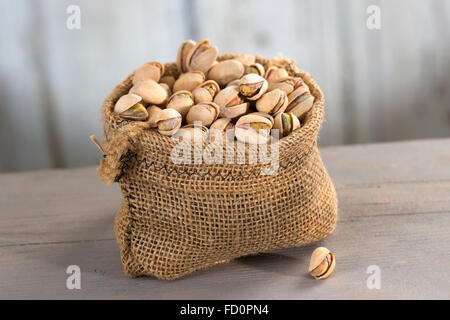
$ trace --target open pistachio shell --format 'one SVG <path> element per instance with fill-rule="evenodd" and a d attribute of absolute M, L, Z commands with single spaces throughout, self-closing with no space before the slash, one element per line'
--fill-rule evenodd
<path fill-rule="evenodd" d="M 212 102 L 215 96 L 220 90 L 220 88 L 216 81 L 212 80 L 208 80 L 203 83 L 193 90 L 192 93 L 196 104 L 204 102 Z"/>
<path fill-rule="evenodd" d="M 181 126 L 182 121 L 182 117 L 180 113 L 174 109 L 168 108 L 169 109 L 164 109 L 159 112 L 156 117 L 155 121 L 157 125 L 159 133 L 166 135 L 171 135 L 178 131 Z"/>
<path fill-rule="evenodd" d="M 274 117 L 273 117 L 270 115 L 266 113 L 262 112 L 253 112 L 248 114 L 249 115 L 256 115 L 264 117 L 271 121 L 272 124 L 274 124 Z"/>
<path fill-rule="evenodd" d="M 205 81 L 205 76 L 203 72 L 199 71 L 189 71 L 189 72 L 181 74 L 174 84 L 173 89 L 174 92 L 184 90 L 191 91 L 191 92 L 197 87 Z"/>
<path fill-rule="evenodd" d="M 186 64 L 189 71 L 200 71 L 206 74 L 208 70 L 209 70 L 216 60 L 218 55 L 218 51 L 217 47 L 212 47 L 209 40 L 205 39 L 195 44 L 195 46 L 190 49 L 188 54 L 186 58 Z"/>
<path fill-rule="evenodd" d="M 220 86 L 225 86 L 230 82 L 237 79 L 241 78 L 245 70 L 243 64 L 239 61 L 235 59 L 229 59 L 231 60 L 226 60 L 219 62 L 213 66 L 211 68 L 208 73 L 207 77 L 211 80 L 215 80 Z"/>
<path fill-rule="evenodd" d="M 293 77 L 286 77 L 269 83 L 269 91 L 276 90 L 274 89 L 279 89 L 289 94 L 294 91 L 297 80 Z"/>
<path fill-rule="evenodd" d="M 266 113 L 273 115 L 279 112 L 284 112 L 287 106 L 288 102 L 287 93 L 279 89 L 273 89 L 275 90 L 265 93 L 256 103 L 256 109 L 261 112 Z"/>
<path fill-rule="evenodd" d="M 241 80 L 242 79 L 238 79 L 234 80 L 230 82 L 225 86 L 227 87 L 239 87 Z"/>
<path fill-rule="evenodd" d="M 246 74 L 253 73 L 254 73 L 260 76 L 264 77 L 265 73 L 265 69 L 264 66 L 258 63 L 254 63 L 249 65 L 246 67 Z"/>
<path fill-rule="evenodd" d="M 270 67 L 266 70 L 265 77 L 269 83 L 275 81 L 276 81 L 289 76 L 288 72 L 283 68 L 275 67 L 277 66 L 274 66 Z"/>
<path fill-rule="evenodd" d="M 169 86 L 170 85 L 168 85 L 165 83 L 159 83 L 160 86 L 166 90 L 168 96 L 170 97 L 172 94 L 172 92 Z"/>
<path fill-rule="evenodd" d="M 166 90 L 158 83 L 150 79 L 142 80 L 137 83 L 130 89 L 130 93 L 132 93 L 141 96 L 144 102 L 150 104 L 154 104 L 159 105 L 164 103 L 168 99 L 168 94 Z"/>
<path fill-rule="evenodd" d="M 130 93 L 124 95 L 119 98 L 115 105 L 114 110 L 115 113 L 119 114 L 127 110 L 133 106 L 134 105 L 142 101 L 142 97 L 139 97 L 141 96 L 134 94 Z"/>
<path fill-rule="evenodd" d="M 162 109 L 159 107 L 155 105 L 150 105 L 152 106 L 147 107 L 148 118 L 147 122 L 151 125 L 149 126 L 153 128 L 157 127 L 156 120 L 157 116 Z"/>
<path fill-rule="evenodd" d="M 195 141 L 195 139 L 199 139 L 202 141 L 208 140 L 207 139 L 209 132 L 208 128 L 204 126 L 197 126 L 194 124 L 188 124 L 183 126 L 178 130 L 174 136 L 176 138 L 181 137 L 184 141 L 186 140 Z"/>
<path fill-rule="evenodd" d="M 302 86 L 292 92 L 288 97 L 288 101 L 289 101 L 288 105 L 286 109 L 287 112 L 291 112 L 300 118 L 312 108 L 314 102 L 314 98 L 309 92 L 308 88 Z"/>
<path fill-rule="evenodd" d="M 308 270 L 313 277 L 317 279 L 325 279 L 334 271 L 336 263 L 334 254 L 328 249 L 323 247 L 318 247 L 320 248 L 315 249 L 311 257 L 310 264 Z"/>
<path fill-rule="evenodd" d="M 198 104 L 191 107 L 186 117 L 187 123 L 192 124 L 197 121 L 201 121 L 202 125 L 207 127 L 213 123 L 218 117 L 220 110 L 219 106 L 212 102 L 206 102 L 204 103 Z"/>
<path fill-rule="evenodd" d="M 256 74 L 251 73 L 246 75 L 241 78 L 239 88 L 240 94 L 244 96 L 249 100 L 253 101 L 259 99 L 267 90 L 268 86 L 268 82 L 262 77 Z"/>
<path fill-rule="evenodd" d="M 209 138 L 211 141 L 215 141 L 216 137 L 218 136 L 222 137 L 226 132 L 228 135 L 228 131 L 232 131 L 234 136 L 234 124 L 232 123 L 230 118 L 219 118 L 211 124 L 209 132 Z"/>
<path fill-rule="evenodd" d="M 180 73 L 184 73 L 188 71 L 187 62 L 187 57 L 190 51 L 196 44 L 196 42 L 192 40 L 187 40 L 182 43 L 178 50 L 177 57 L 177 62 L 176 62 L 178 69 Z"/>
<path fill-rule="evenodd" d="M 164 65 L 158 62 L 154 61 L 153 62 L 149 62 L 144 64 L 137 69 L 134 73 L 133 80 L 133 84 L 135 84 L 140 81 L 148 79 L 151 79 L 157 82 L 159 82 L 162 74 L 164 73 Z"/>
<path fill-rule="evenodd" d="M 194 100 L 191 92 L 186 90 L 182 90 L 174 93 L 169 99 L 166 106 L 167 108 L 171 108 L 176 110 L 181 114 L 183 118 L 185 118 L 189 110 L 194 104 Z"/>
<path fill-rule="evenodd" d="M 244 114 L 248 111 L 249 104 L 244 101 L 240 96 L 238 87 L 230 86 L 232 87 L 227 87 L 219 92 L 215 97 L 214 101 L 220 108 L 220 116 L 227 118 L 234 118 Z"/>
<path fill-rule="evenodd" d="M 279 113 L 275 116 L 274 121 L 273 129 L 279 130 L 279 136 L 280 138 L 284 137 L 288 135 L 292 132 L 297 129 L 301 126 L 299 119 L 292 113 Z"/>
<path fill-rule="evenodd" d="M 134 120 L 146 120 L 148 116 L 148 114 L 146 108 L 140 103 L 136 103 L 136 104 L 130 107 L 130 108 L 123 112 L 119 114 L 120 117 L 125 119 Z"/>
<path fill-rule="evenodd" d="M 253 115 L 245 115 L 238 119 L 235 126 L 235 135 L 238 140 L 242 142 L 253 144 L 263 144 L 267 143 L 270 139 L 270 131 L 272 127 L 272 122 L 265 117 L 257 115 Z"/>
<path fill-rule="evenodd" d="M 173 86 L 176 80 L 175 77 L 171 76 L 164 76 L 159 80 L 160 84 L 164 83 L 168 85 L 171 90 L 173 89 Z"/>

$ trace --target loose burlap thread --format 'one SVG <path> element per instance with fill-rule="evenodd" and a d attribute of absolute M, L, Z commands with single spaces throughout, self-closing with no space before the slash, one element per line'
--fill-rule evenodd
<path fill-rule="evenodd" d="M 132 87 L 133 73 L 118 85 L 106 99 L 102 108 L 104 124 L 103 138 L 105 157 L 101 159 L 98 171 L 101 179 L 107 183 L 118 182 L 123 196 L 123 201 L 115 220 L 115 233 L 121 249 L 121 258 L 125 273 L 131 277 L 146 275 L 164 279 L 175 279 L 197 270 L 210 267 L 239 257 L 277 249 L 304 245 L 324 238 L 334 230 L 337 218 L 337 198 L 333 184 L 322 162 L 317 146 L 317 136 L 323 120 L 324 98 L 320 88 L 308 74 L 298 69 L 293 61 L 284 58 L 266 59 L 257 56 L 257 61 L 267 68 L 272 65 L 284 67 L 290 75 L 303 77 L 316 101 L 303 120 L 303 126 L 278 142 L 279 152 L 279 171 L 272 175 L 261 175 L 261 169 L 270 167 L 271 163 L 241 164 L 174 164 L 171 159 L 171 150 L 178 143 L 149 127 L 148 123 L 122 120 L 113 111 L 115 102 Z M 248 147 L 240 155 L 237 146 L 231 143 L 224 146 L 224 151 L 235 152 L 236 158 L 248 156 Z M 175 63 L 167 63 L 165 75 L 179 76 Z M 229 54 L 220 56 L 219 60 L 229 59 L 235 56 Z"/>

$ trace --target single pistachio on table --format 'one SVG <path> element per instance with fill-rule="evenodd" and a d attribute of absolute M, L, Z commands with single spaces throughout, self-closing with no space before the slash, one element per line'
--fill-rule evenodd
<path fill-rule="evenodd" d="M 153 62 L 149 62 L 144 64 L 137 69 L 134 73 L 133 80 L 133 84 L 135 84 L 140 81 L 148 79 L 151 79 L 157 82 L 159 82 L 162 74 L 164 74 L 164 65 L 158 62 L 154 61 Z"/>
<path fill-rule="evenodd" d="M 208 71 L 207 78 L 211 80 L 215 80 L 220 86 L 225 86 L 231 81 L 239 79 L 243 76 L 245 69 L 242 63 L 234 58 L 229 60 L 225 60 L 220 62 L 211 67 L 212 68 Z"/>
<path fill-rule="evenodd" d="M 288 72 L 283 68 L 278 67 L 274 66 L 272 66 L 267 69 L 264 77 L 266 78 L 269 83 L 275 81 L 285 78 L 289 76 Z"/>
<path fill-rule="evenodd" d="M 265 73 L 265 69 L 264 66 L 258 63 L 254 63 L 249 65 L 246 67 L 246 74 L 253 73 L 254 73 L 260 76 L 264 77 Z"/>
<path fill-rule="evenodd" d="M 311 95 L 307 86 L 302 85 L 295 89 L 292 93 L 288 95 L 288 105 L 286 109 L 287 112 L 291 112 L 296 115 L 299 119 L 312 108 L 314 101 L 314 96 Z"/>
<path fill-rule="evenodd" d="M 212 102 L 205 102 L 192 106 L 186 116 L 186 120 L 188 124 L 193 124 L 197 121 L 201 122 L 202 125 L 207 127 L 213 123 L 219 116 L 220 108 L 218 105 Z"/>
<path fill-rule="evenodd" d="M 168 95 L 167 91 L 160 84 L 155 81 L 150 79 L 146 79 L 138 82 L 130 89 L 129 93 L 132 93 L 142 97 L 143 101 L 148 104 L 153 104 L 160 105 L 166 102 Z"/>
<path fill-rule="evenodd" d="M 288 94 L 289 94 L 294 91 L 295 87 L 296 84 L 298 80 L 296 78 L 292 77 L 288 77 L 282 78 L 278 80 L 270 82 L 269 85 L 269 89 L 267 90 L 271 91 L 275 89 L 279 89 L 282 90 Z"/>
<path fill-rule="evenodd" d="M 152 106 L 147 107 L 148 118 L 147 122 L 148 122 L 151 128 L 153 128 L 157 127 L 156 120 L 158 113 L 163 109 L 155 105 L 150 105 Z"/>
<path fill-rule="evenodd" d="M 192 40 L 187 40 L 182 43 L 178 50 L 177 57 L 177 62 L 176 62 L 178 69 L 180 73 L 185 73 L 189 71 L 187 65 L 187 57 L 190 51 L 196 44 L 196 42 Z"/>
<path fill-rule="evenodd" d="M 272 122 L 267 118 L 263 116 L 249 114 L 251 115 L 245 115 L 239 118 L 235 126 L 235 135 L 238 140 L 242 142 L 253 144 L 264 144 L 268 142 L 270 138 L 270 131 L 272 127 Z"/>
<path fill-rule="evenodd" d="M 220 117 L 231 118 L 235 118 L 244 114 L 248 111 L 249 107 L 249 103 L 244 101 L 239 94 L 239 88 L 234 86 L 230 86 L 225 88 L 218 93 L 214 99 L 214 101 L 220 108 Z"/>
<path fill-rule="evenodd" d="M 171 76 L 164 76 L 159 80 L 160 84 L 164 83 L 168 85 L 171 90 L 173 89 L 173 86 L 176 80 L 175 77 Z"/>
<path fill-rule="evenodd" d="M 157 115 L 155 121 L 158 128 L 158 132 L 164 135 L 171 135 L 177 132 L 181 126 L 182 121 L 182 117 L 180 113 L 174 109 L 168 108 L 160 111 Z"/>
<path fill-rule="evenodd" d="M 199 85 L 197 88 L 192 91 L 192 94 L 194 98 L 194 100 L 196 104 L 204 102 L 212 102 L 215 96 L 220 90 L 220 88 L 218 84 L 213 80 L 208 80 Z"/>
<path fill-rule="evenodd" d="M 211 45 L 210 41 L 206 39 L 195 44 L 189 51 L 186 57 L 186 66 L 189 71 L 200 71 L 206 74 L 216 60 L 218 55 L 218 51 L 217 47 Z"/>
<path fill-rule="evenodd" d="M 256 102 L 256 109 L 261 112 L 269 114 L 274 115 L 279 112 L 284 112 L 287 106 L 288 102 L 287 93 L 279 89 L 275 89 L 266 93 L 260 98 Z"/>
<path fill-rule="evenodd" d="M 206 141 L 208 137 L 209 131 L 207 127 L 203 126 L 198 126 L 194 124 L 188 124 L 183 126 L 175 133 L 174 138 L 179 138 L 181 136 L 184 141 L 188 140 L 193 141 Z"/>
<path fill-rule="evenodd" d="M 147 110 L 141 102 L 142 98 L 140 96 L 133 94 L 127 94 L 120 97 L 116 103 L 114 108 L 114 112 L 118 114 L 121 118 L 131 120 L 146 120 L 148 116 Z"/>
<path fill-rule="evenodd" d="M 292 113 L 288 113 L 280 112 L 275 116 L 274 121 L 273 129 L 275 129 L 279 130 L 279 136 L 280 138 L 284 137 L 288 135 L 295 130 L 301 127 L 301 125 L 299 119 Z"/>
<path fill-rule="evenodd" d="M 256 59 L 254 55 L 252 55 L 243 53 L 235 56 L 234 59 L 235 59 L 241 62 L 244 66 L 248 66 L 254 64 Z"/>
<path fill-rule="evenodd" d="M 177 80 L 175 82 L 173 86 L 173 90 L 174 92 L 182 90 L 187 90 L 192 92 L 193 90 L 205 81 L 205 76 L 203 72 L 199 71 L 189 71 L 189 72 L 181 74 Z"/>
<path fill-rule="evenodd" d="M 185 118 L 190 108 L 194 105 L 194 101 L 193 96 L 191 92 L 186 90 L 181 90 L 176 92 L 168 99 L 168 101 L 166 107 L 174 109 L 178 111 L 185 120 Z"/>
<path fill-rule="evenodd" d="M 309 268 L 308 270 L 313 277 L 318 280 L 327 278 L 331 274 L 335 268 L 336 263 L 335 261 L 335 257 L 333 253 L 331 253 L 329 249 L 323 247 L 319 247 L 313 251 L 310 262 Z"/>
<path fill-rule="evenodd" d="M 262 77 L 256 74 L 251 73 L 246 75 L 241 78 L 239 88 L 240 94 L 247 98 L 249 100 L 253 101 L 259 99 L 267 90 L 268 86 L 268 82 Z"/>

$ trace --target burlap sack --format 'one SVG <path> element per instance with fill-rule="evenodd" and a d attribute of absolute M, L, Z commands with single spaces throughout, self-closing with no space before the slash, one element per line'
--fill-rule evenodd
<path fill-rule="evenodd" d="M 279 173 L 272 175 L 265 175 L 260 171 L 271 164 L 174 164 L 171 160 L 171 150 L 177 144 L 174 140 L 158 133 L 143 122 L 124 121 L 112 112 L 115 103 L 120 96 L 128 92 L 131 86 L 132 75 L 118 85 L 105 101 L 102 109 L 104 124 L 103 140 L 105 153 L 98 170 L 101 179 L 109 183 L 118 181 L 123 195 L 123 202 L 115 221 L 115 231 L 121 250 L 121 257 L 125 272 L 131 277 L 147 275 L 163 279 L 174 279 L 198 270 L 239 257 L 276 249 L 304 245 L 324 238 L 334 230 L 337 218 L 337 199 L 334 187 L 320 157 L 317 145 L 317 136 L 323 120 L 324 104 L 323 94 L 318 86 L 309 75 L 297 69 L 294 62 L 281 58 L 269 60 L 257 56 L 257 61 L 267 67 L 274 65 L 283 66 L 292 76 L 301 76 L 309 86 L 315 98 L 314 106 L 306 116 L 303 127 L 279 141 Z M 166 67 L 166 75 L 178 76 L 175 64 L 170 62 Z M 219 60 L 229 58 L 234 55 L 223 55 Z M 223 147 L 236 151 L 235 145 Z"/>

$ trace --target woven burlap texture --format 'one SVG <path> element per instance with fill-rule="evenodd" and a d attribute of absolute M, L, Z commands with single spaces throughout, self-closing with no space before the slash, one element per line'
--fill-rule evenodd
<path fill-rule="evenodd" d="M 132 74 L 117 86 L 105 101 L 102 110 L 104 125 L 103 139 L 105 154 L 98 170 L 101 179 L 107 183 L 118 182 L 123 196 L 123 202 L 115 220 L 115 229 L 125 273 L 131 277 L 146 275 L 164 279 L 175 279 L 195 271 L 228 261 L 238 257 L 283 248 L 304 245 L 324 238 L 334 230 L 337 218 L 337 198 L 333 184 L 322 162 L 317 146 L 317 136 L 323 120 L 324 100 L 321 90 L 310 76 L 296 67 L 295 62 L 284 58 L 268 60 L 257 56 L 257 61 L 267 67 L 274 65 L 283 67 L 293 76 L 301 76 L 309 86 L 315 98 L 313 107 L 306 116 L 302 127 L 279 141 L 279 171 L 273 175 L 261 175 L 261 168 L 268 168 L 271 164 L 174 164 L 171 159 L 171 150 L 177 142 L 149 128 L 147 122 L 136 122 L 121 120 L 113 111 L 114 103 L 131 88 Z M 165 74 L 178 76 L 175 63 L 167 63 Z M 220 56 L 219 60 L 233 58 L 232 54 Z M 235 152 L 236 146 L 232 144 L 225 146 Z"/>

